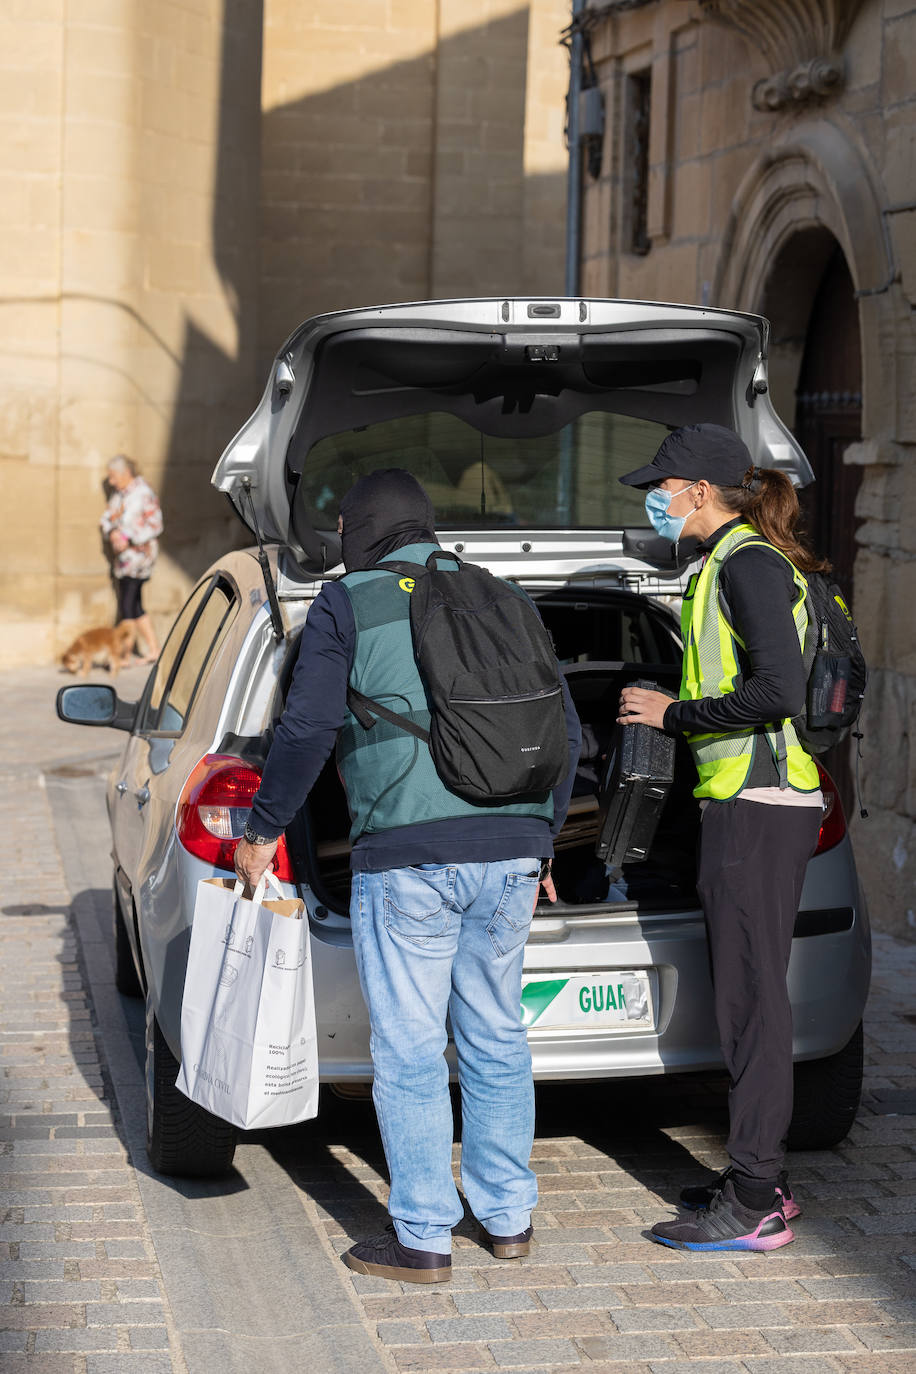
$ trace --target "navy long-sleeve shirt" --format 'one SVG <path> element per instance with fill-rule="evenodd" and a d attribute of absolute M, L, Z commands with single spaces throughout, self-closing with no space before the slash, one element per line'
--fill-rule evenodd
<path fill-rule="evenodd" d="M 664 726 L 667 733 L 682 731 L 697 733 L 753 729 L 794 716 L 804 708 L 807 682 L 792 610 L 797 593 L 789 563 L 772 550 L 753 546 L 737 550 L 723 563 L 719 584 L 730 613 L 730 622 L 744 644 L 737 646 L 741 677 L 734 691 L 720 698 L 675 701 L 665 711 Z M 715 531 L 699 548 L 709 552 L 740 520 L 732 520 Z M 767 756 L 761 754 L 761 768 L 777 777 L 775 766 Z M 771 780 L 756 775 L 753 780 L 757 785 Z"/>
<path fill-rule="evenodd" d="M 266 838 L 277 838 L 300 809 L 331 752 L 347 714 L 347 687 L 356 648 L 356 628 L 350 598 L 339 583 L 326 583 L 312 605 L 302 633 L 298 657 L 283 714 L 279 721 L 249 819 L 252 830 Z M 540 818 L 504 815 L 496 811 L 485 815 L 447 819 L 361 835 L 355 842 L 350 862 L 353 869 L 374 871 L 423 863 L 481 862 L 524 857 L 549 857 L 553 852 L 552 839 L 565 821 L 582 739 L 579 722 L 564 680 L 563 689 L 569 751 L 569 768 L 566 778 L 553 790 L 554 818 L 550 824 Z"/>

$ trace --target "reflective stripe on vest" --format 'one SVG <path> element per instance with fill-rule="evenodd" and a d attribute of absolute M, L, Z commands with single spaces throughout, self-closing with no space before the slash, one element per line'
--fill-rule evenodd
<path fill-rule="evenodd" d="M 549 792 L 541 803 L 475 804 L 453 794 L 440 780 L 427 745 L 395 725 L 380 720 L 367 731 L 348 710 L 337 744 L 337 761 L 344 785 L 351 817 L 351 841 L 362 834 L 439 820 L 486 815 L 537 817 L 552 822 L 554 802 Z M 340 580 L 352 604 L 357 635 L 350 685 L 394 711 L 408 716 L 425 729 L 429 729 L 429 712 L 424 688 L 414 657 L 409 615 L 411 580 L 373 569 L 347 575 Z M 423 564 L 437 546 L 424 544 L 398 549 L 392 559 Z"/>
<path fill-rule="evenodd" d="M 722 565 L 739 547 L 756 546 L 771 549 L 789 564 L 797 592 L 792 611 L 801 654 L 807 625 L 805 602 L 807 581 L 786 556 L 748 524 L 742 523 L 721 539 L 709 555 L 700 573 L 693 576 L 683 601 L 681 623 L 685 647 L 680 695 L 681 700 L 720 699 L 736 689 L 740 675 L 737 647 L 745 647 L 723 612 L 719 584 Z M 700 777 L 694 796 L 726 801 L 742 791 L 752 770 L 759 731 L 740 730 L 686 735 Z M 779 775 L 779 786 L 802 792 L 817 791 L 820 782 L 814 762 L 801 745 L 790 718 L 765 725 L 762 736 L 770 747 Z"/>

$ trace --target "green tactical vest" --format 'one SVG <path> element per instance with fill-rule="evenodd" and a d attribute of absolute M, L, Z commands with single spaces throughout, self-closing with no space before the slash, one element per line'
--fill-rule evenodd
<path fill-rule="evenodd" d="M 450 791 L 439 778 L 426 743 L 381 719 L 368 731 L 348 712 L 337 741 L 337 760 L 351 813 L 351 841 L 366 833 L 446 819 L 486 815 L 538 817 L 549 822 L 553 819 L 553 800 L 548 792 L 540 802 L 487 805 L 468 802 Z M 424 688 L 415 662 L 409 616 L 409 596 L 413 586 L 412 579 L 373 569 L 348 574 L 340 580 L 351 601 L 357 634 L 349 685 L 428 730 L 431 720 Z M 418 543 L 396 550 L 391 559 L 422 564 L 438 546 Z"/>
<path fill-rule="evenodd" d="M 721 698 L 735 690 L 740 673 L 736 646 L 746 647 L 724 615 L 718 591 L 722 563 L 739 548 L 751 545 L 770 548 L 789 563 L 797 592 L 792 611 L 801 653 L 807 624 L 805 605 L 806 580 L 786 556 L 759 535 L 751 525 L 742 522 L 721 539 L 709 555 L 700 573 L 692 576 L 683 600 L 681 624 L 685 644 L 680 699 Z M 735 797 L 743 789 L 750 774 L 760 733 L 750 730 L 686 735 L 700 777 L 694 796 L 722 801 Z M 815 792 L 820 786 L 816 765 L 800 743 L 790 719 L 767 724 L 762 735 L 771 750 L 779 775 L 779 786 L 801 792 Z"/>

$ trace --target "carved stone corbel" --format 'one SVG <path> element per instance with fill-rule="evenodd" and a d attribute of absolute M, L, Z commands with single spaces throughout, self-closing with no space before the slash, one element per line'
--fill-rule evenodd
<path fill-rule="evenodd" d="M 841 89 L 845 82 L 845 65 L 841 49 L 863 0 L 699 0 L 700 9 L 710 20 L 737 31 L 762 54 L 772 73 L 759 80 L 752 89 L 752 103 L 758 110 L 775 111 L 828 97 Z"/>

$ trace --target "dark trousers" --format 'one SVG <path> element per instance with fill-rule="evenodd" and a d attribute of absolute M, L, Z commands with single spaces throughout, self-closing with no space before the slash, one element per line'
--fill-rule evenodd
<path fill-rule="evenodd" d="M 705 915 L 710 950 L 716 1016 L 723 1057 L 731 1079 L 729 1098 L 730 1129 L 727 1147 L 733 1165 L 744 1174 L 761 1181 L 775 1180 L 783 1166 L 785 1143 L 793 1106 L 792 1023 L 786 975 L 806 864 L 815 847 L 822 813 L 819 808 L 771 805 L 748 801 L 710 802 L 704 810 L 701 828 L 698 891 Z"/>
<path fill-rule="evenodd" d="M 144 584 L 144 579 L 129 577 L 115 578 L 115 583 L 117 598 L 117 623 L 126 620 L 138 619 L 143 616 L 144 612 L 142 604 L 142 591 Z"/>

